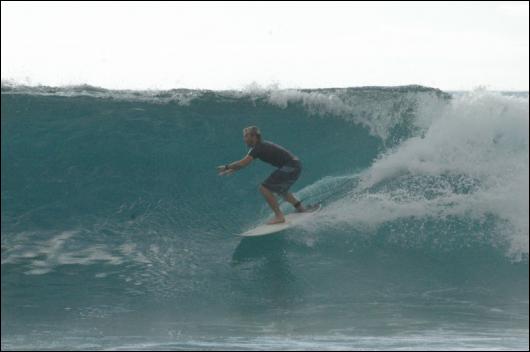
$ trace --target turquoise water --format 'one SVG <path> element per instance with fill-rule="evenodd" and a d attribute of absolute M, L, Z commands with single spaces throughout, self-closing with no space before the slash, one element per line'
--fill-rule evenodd
<path fill-rule="evenodd" d="M 448 93 L 420 86 L 306 90 L 253 89 L 221 92 L 184 90 L 162 91 L 111 91 L 88 86 L 56 88 L 2 85 L 1 228 L 2 349 L 256 349 L 420 349 L 528 350 L 528 93 L 506 94 L 483 91 Z M 272 216 L 257 188 L 273 169 L 259 161 L 229 177 L 217 177 L 215 166 L 242 158 L 247 150 L 242 139 L 242 129 L 250 124 L 260 126 L 265 138 L 283 145 L 301 158 L 305 169 L 292 191 L 306 203 L 322 201 L 324 208 L 308 222 L 277 235 L 248 239 L 235 236 Z"/>

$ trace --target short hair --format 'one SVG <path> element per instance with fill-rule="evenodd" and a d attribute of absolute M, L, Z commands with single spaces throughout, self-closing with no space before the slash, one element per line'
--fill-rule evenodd
<path fill-rule="evenodd" d="M 254 126 L 250 126 L 243 129 L 244 136 L 245 135 L 249 133 L 253 135 L 256 135 L 261 141 L 261 133 L 258 127 Z"/>

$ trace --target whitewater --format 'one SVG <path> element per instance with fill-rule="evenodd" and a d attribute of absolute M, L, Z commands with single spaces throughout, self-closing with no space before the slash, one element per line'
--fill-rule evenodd
<path fill-rule="evenodd" d="M 529 234 L 529 127 L 528 93 L 491 92 L 485 89 L 452 93 L 422 86 L 291 89 L 251 85 L 242 90 L 226 91 L 192 90 L 110 90 L 86 85 L 61 87 L 27 86 L 3 81 L 1 97 L 1 350 L 53 349 L 96 350 L 262 350 L 267 349 L 342 350 L 529 350 L 528 238 Z M 324 208 L 304 223 L 276 235 L 245 239 L 235 236 L 267 220 L 272 215 L 257 188 L 273 169 L 260 161 L 228 177 L 218 177 L 215 167 L 242 158 L 248 150 L 242 140 L 242 128 L 257 125 L 265 138 L 286 147 L 303 160 L 303 172 L 291 190 L 305 203 L 321 202 Z M 282 211 L 292 211 L 290 204 L 281 203 Z"/>

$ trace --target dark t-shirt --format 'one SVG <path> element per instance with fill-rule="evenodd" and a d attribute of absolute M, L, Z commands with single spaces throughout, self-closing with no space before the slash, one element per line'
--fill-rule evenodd
<path fill-rule="evenodd" d="M 263 161 L 273 165 L 279 167 L 296 163 L 299 159 L 294 155 L 290 152 L 284 148 L 276 144 L 269 141 L 262 141 L 249 150 L 248 155 L 252 156 L 254 159 L 257 158 Z"/>

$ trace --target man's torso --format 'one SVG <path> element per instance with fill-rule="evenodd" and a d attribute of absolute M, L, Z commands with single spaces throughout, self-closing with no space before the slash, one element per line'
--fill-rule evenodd
<path fill-rule="evenodd" d="M 296 165 L 299 161 L 298 157 L 297 157 L 289 151 L 283 147 L 269 141 L 262 141 L 249 150 L 248 155 L 261 160 L 272 165 L 280 168 L 286 165 Z"/>

